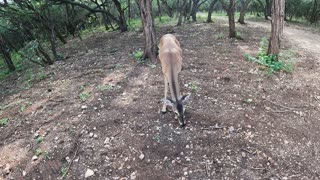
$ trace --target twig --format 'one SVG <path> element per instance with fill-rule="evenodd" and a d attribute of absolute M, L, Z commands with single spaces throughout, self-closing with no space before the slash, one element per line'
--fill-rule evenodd
<path fill-rule="evenodd" d="M 210 177 L 210 176 L 208 168 L 208 163 L 206 161 L 205 165 L 206 171 L 207 176 Z"/>
<path fill-rule="evenodd" d="M 266 98 L 265 99 L 265 100 L 273 104 L 281 107 L 289 110 L 297 110 L 300 108 L 289 107 L 279 104 L 270 100 Z"/>
<path fill-rule="evenodd" d="M 243 148 L 241 150 L 246 152 L 252 155 L 255 155 L 256 153 L 257 152 L 253 152 L 247 149 Z"/>
<path fill-rule="evenodd" d="M 66 171 L 65 176 L 64 175 L 62 179 L 64 179 L 68 174 L 69 169 L 70 169 L 73 162 L 78 152 L 79 148 L 79 144 L 78 143 L 76 151 L 73 157 L 70 162 Z"/>
<path fill-rule="evenodd" d="M 204 130 L 209 130 L 218 129 L 222 129 L 226 127 L 224 126 L 219 126 L 216 124 L 217 125 L 207 127 L 206 129 L 205 127 L 200 129 Z"/>
<path fill-rule="evenodd" d="M 265 170 L 267 168 L 260 168 L 254 167 L 250 167 L 250 169 L 255 170 Z"/>
<path fill-rule="evenodd" d="M 145 129 L 150 127 L 150 125 L 147 125 L 145 126 L 140 130 L 136 132 L 139 133 L 140 133 L 144 131 Z"/>
<path fill-rule="evenodd" d="M 111 137 L 115 137 L 121 133 L 121 131 L 118 132 L 111 136 Z"/>
<path fill-rule="evenodd" d="M 187 167 L 189 167 L 189 166 L 178 161 L 177 162 L 176 160 L 177 164 Z"/>

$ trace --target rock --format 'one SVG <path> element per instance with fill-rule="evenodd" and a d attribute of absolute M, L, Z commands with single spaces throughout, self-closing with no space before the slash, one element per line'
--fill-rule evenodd
<path fill-rule="evenodd" d="M 111 138 L 107 137 L 104 142 L 104 144 L 109 144 L 110 143 L 110 139 Z"/>
<path fill-rule="evenodd" d="M 142 152 L 139 156 L 139 159 L 142 160 L 143 160 L 145 156 Z"/>
<path fill-rule="evenodd" d="M 32 161 L 36 161 L 38 158 L 39 157 L 35 155 L 32 157 Z"/>
<path fill-rule="evenodd" d="M 137 176 L 136 174 L 138 173 L 135 171 L 131 173 L 130 176 L 130 180 L 135 180 Z"/>
<path fill-rule="evenodd" d="M 67 156 L 65 159 L 69 164 L 71 160 L 70 157 Z"/>
<path fill-rule="evenodd" d="M 22 173 L 22 176 L 26 176 L 26 172 L 24 170 Z"/>
<path fill-rule="evenodd" d="M 9 174 L 11 169 L 10 164 L 6 164 L 5 169 L 4 170 L 5 174 Z"/>
<path fill-rule="evenodd" d="M 94 135 L 95 134 L 91 132 L 90 134 L 89 132 L 89 136 L 91 139 Z"/>
<path fill-rule="evenodd" d="M 97 134 L 94 134 L 93 137 L 97 139 L 98 138 Z"/>
<path fill-rule="evenodd" d="M 94 175 L 94 171 L 90 169 L 87 169 L 86 173 L 85 174 L 85 178 L 87 178 Z"/>
<path fill-rule="evenodd" d="M 84 105 L 82 106 L 81 107 L 82 111 L 83 110 L 88 108 L 88 106 Z"/>
<path fill-rule="evenodd" d="M 235 132 L 233 131 L 235 130 L 233 126 L 230 126 L 229 129 L 229 133 Z"/>

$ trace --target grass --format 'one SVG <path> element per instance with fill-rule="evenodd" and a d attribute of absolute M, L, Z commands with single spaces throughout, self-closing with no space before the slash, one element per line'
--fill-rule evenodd
<path fill-rule="evenodd" d="M 193 83 L 188 83 L 187 86 L 191 91 L 195 92 L 201 89 L 200 88 L 200 87 Z"/>
<path fill-rule="evenodd" d="M 111 90 L 116 90 L 121 88 L 121 86 L 117 86 L 112 84 L 107 84 L 103 85 L 99 85 L 98 88 L 100 91 Z"/>
<path fill-rule="evenodd" d="M 83 101 L 84 102 L 85 101 L 91 96 L 91 92 L 87 91 L 83 91 L 83 92 L 79 94 L 79 96 L 82 102 Z"/>
<path fill-rule="evenodd" d="M 9 119 L 7 118 L 2 118 L 0 121 L 0 126 L 3 126 L 8 125 L 9 121 Z"/>

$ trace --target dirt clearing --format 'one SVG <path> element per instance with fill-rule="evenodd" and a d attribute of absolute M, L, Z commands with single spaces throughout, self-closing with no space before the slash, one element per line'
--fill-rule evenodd
<path fill-rule="evenodd" d="M 264 68 L 244 59 L 244 53 L 256 54 L 262 36 L 269 36 L 269 30 L 262 27 L 244 26 L 237 27 L 245 40 L 231 40 L 227 38 L 227 21 L 219 20 L 212 24 L 190 24 L 180 27 L 161 27 L 158 32 L 158 37 L 166 33 L 173 33 L 181 43 L 184 59 L 184 68 L 180 75 L 180 86 L 183 93 L 192 92 L 192 97 L 187 110 L 188 125 L 184 130 L 180 128 L 172 113 L 167 113 L 164 117 L 159 114 L 163 92 L 163 81 L 159 64 L 142 64 L 135 60 L 132 53 L 143 47 L 143 34 L 138 32 L 118 33 L 118 32 L 95 34 L 81 41 L 73 40 L 59 50 L 70 58 L 45 69 L 45 78 L 25 90 L 17 84 L 13 85 L 9 79 L 1 84 L 1 111 L 1 118 L 8 118 L 8 123 L 0 127 L 0 152 L 9 158 L 0 158 L 0 179 L 85 179 L 130 179 L 271 179 L 276 180 L 295 179 L 299 180 L 320 179 L 320 139 L 320 90 L 319 75 L 319 63 L 313 53 L 300 48 L 289 39 L 284 42 L 284 49 L 293 49 L 297 54 L 295 68 L 292 74 L 277 73 L 270 77 L 266 76 Z M 310 41 L 315 47 L 320 43 Z M 8 91 L 11 89 L 21 89 L 17 91 Z"/>

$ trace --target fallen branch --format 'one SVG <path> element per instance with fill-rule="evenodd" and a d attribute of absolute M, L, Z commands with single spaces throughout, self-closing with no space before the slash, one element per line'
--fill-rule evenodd
<path fill-rule="evenodd" d="M 189 166 L 178 161 L 177 162 L 176 160 L 177 164 L 187 167 L 189 167 Z"/>
<path fill-rule="evenodd" d="M 73 157 L 70 162 L 66 171 L 65 176 L 62 177 L 63 180 L 68 174 L 69 170 L 70 169 L 73 162 L 78 152 L 79 148 L 79 144 L 78 143 L 77 148 Z"/>

